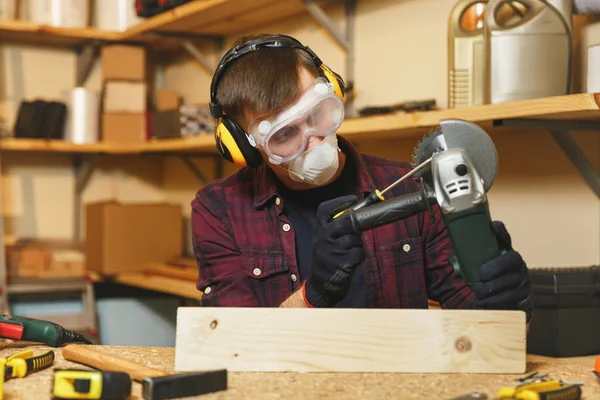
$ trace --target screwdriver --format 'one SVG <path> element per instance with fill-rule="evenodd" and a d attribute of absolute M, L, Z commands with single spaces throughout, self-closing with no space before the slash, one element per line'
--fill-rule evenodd
<path fill-rule="evenodd" d="M 429 158 L 406 174 L 401 177 L 386 188 L 382 192 L 376 189 L 367 196 L 361 201 L 357 203 L 353 206 L 347 209 L 341 211 L 334 216 L 333 219 L 337 218 L 344 213 L 350 209 L 355 211 L 364 207 L 376 204 L 384 200 L 384 196 L 383 195 L 394 187 L 407 179 L 430 164 L 432 157 Z"/>

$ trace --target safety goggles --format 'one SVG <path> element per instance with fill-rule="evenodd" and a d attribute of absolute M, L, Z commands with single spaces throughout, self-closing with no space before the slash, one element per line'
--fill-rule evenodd
<path fill-rule="evenodd" d="M 316 79 L 315 84 L 310 88 L 293 104 L 274 115 L 254 121 L 249 127 L 249 133 L 255 141 L 255 145 L 263 149 L 272 163 L 277 164 L 293 160 L 305 150 L 308 140 L 311 135 L 323 137 L 335 132 L 341 124 L 344 118 L 344 106 L 342 101 L 335 93 L 331 84 L 321 77 Z"/>

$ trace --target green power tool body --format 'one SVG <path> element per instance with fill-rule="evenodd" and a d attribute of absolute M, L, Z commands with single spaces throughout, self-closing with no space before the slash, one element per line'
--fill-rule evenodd
<path fill-rule="evenodd" d="M 71 343 L 83 343 L 90 344 L 92 343 L 81 334 L 67 329 L 53 322 L 39 319 L 5 315 L 0 315 L 0 338 L 44 343 L 52 347 L 57 347 Z"/>
<path fill-rule="evenodd" d="M 471 122 L 458 119 L 441 120 L 439 126 L 420 141 L 414 151 L 412 163 L 413 169 L 420 169 L 414 175 L 421 178 L 422 192 L 409 194 L 385 200 L 377 204 L 351 210 L 349 216 L 352 220 L 356 231 L 362 231 L 403 219 L 430 209 L 430 204 L 438 204 L 454 250 L 452 260 L 455 269 L 470 287 L 479 281 L 479 270 L 482 264 L 500 255 L 501 251 L 492 225 L 487 194 L 496 177 L 498 159 L 496 149 L 491 139 L 482 128 Z"/>

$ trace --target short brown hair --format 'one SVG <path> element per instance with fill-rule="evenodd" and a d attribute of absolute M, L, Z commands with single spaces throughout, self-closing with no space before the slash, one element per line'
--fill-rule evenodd
<path fill-rule="evenodd" d="M 319 74 L 317 68 L 309 55 L 304 51 L 296 49 L 270 47 L 253 51 L 231 62 L 221 79 L 216 92 L 216 100 L 222 107 L 225 114 L 230 118 L 240 123 L 247 113 L 266 113 L 289 102 L 300 95 L 299 71 L 300 67 L 304 67 L 317 78 Z M 243 36 L 236 41 L 234 46 L 240 45 L 250 40 L 266 36 L 266 33 L 252 36 Z"/>

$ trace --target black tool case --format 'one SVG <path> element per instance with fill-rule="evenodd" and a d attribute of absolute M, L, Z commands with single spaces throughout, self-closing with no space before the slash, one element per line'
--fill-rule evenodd
<path fill-rule="evenodd" d="M 571 357 L 600 354 L 600 266 L 577 268 L 530 268 L 530 273 L 533 285 L 534 303 L 534 312 L 527 337 L 527 353 L 555 357 Z"/>

